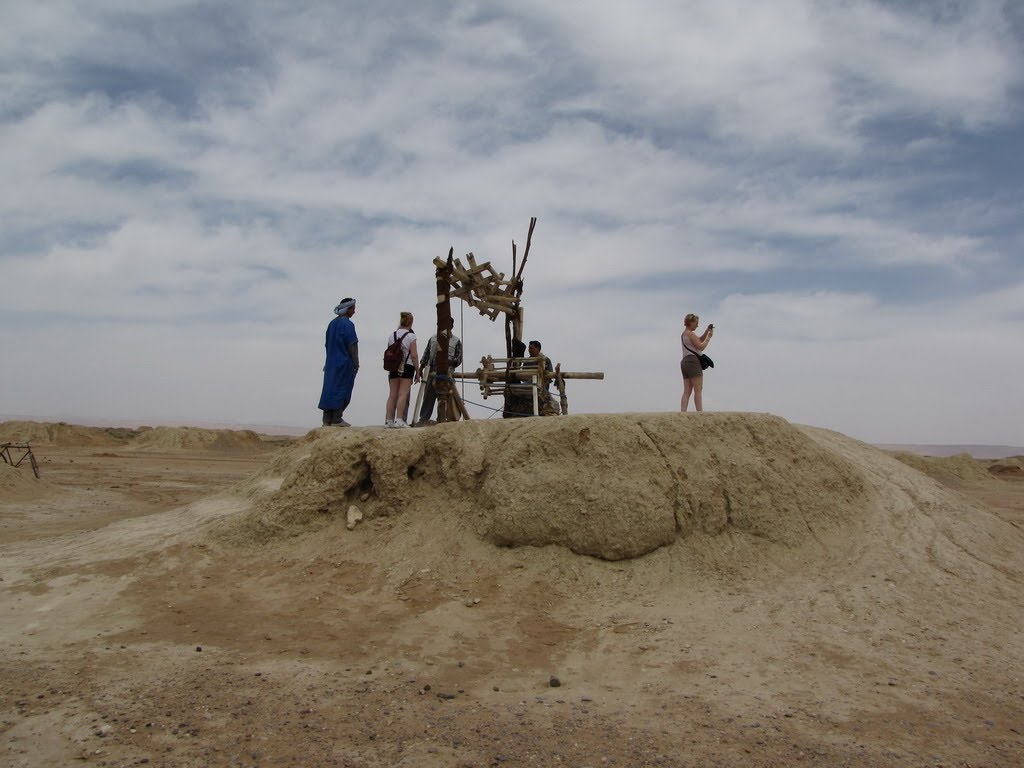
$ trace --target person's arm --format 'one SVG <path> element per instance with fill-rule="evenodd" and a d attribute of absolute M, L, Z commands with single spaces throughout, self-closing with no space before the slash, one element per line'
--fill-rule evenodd
<path fill-rule="evenodd" d="M 409 350 L 415 373 L 414 374 L 414 383 L 418 383 L 421 379 L 421 374 L 419 366 L 419 360 L 417 348 L 417 341 L 414 339 L 410 345 Z"/>
<path fill-rule="evenodd" d="M 707 332 L 699 337 L 693 332 L 688 330 L 685 333 L 684 338 L 687 346 L 689 346 L 691 351 L 698 353 L 702 352 L 709 342 L 711 338 Z"/>
<path fill-rule="evenodd" d="M 354 369 L 357 373 L 360 366 L 358 354 L 358 338 L 354 326 L 349 322 L 344 324 L 343 332 L 341 340 L 347 350 Z"/>
<path fill-rule="evenodd" d="M 463 359 L 463 349 L 461 340 L 456 338 L 455 341 L 455 356 L 451 360 L 451 367 L 457 369 L 462 365 Z"/>

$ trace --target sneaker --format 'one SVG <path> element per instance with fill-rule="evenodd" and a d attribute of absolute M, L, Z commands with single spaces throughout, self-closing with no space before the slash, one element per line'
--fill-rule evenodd
<path fill-rule="evenodd" d="M 386 429 L 390 429 L 395 427 L 396 426 L 395 421 L 391 420 L 387 420 L 384 425 L 385 430 Z"/>
<path fill-rule="evenodd" d="M 410 426 L 402 419 L 396 419 L 393 423 L 393 428 L 407 428 Z"/>

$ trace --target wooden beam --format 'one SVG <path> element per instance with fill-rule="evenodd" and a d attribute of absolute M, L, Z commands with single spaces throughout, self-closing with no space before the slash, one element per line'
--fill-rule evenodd
<path fill-rule="evenodd" d="M 494 304 L 489 301 L 480 299 L 482 300 L 476 300 L 475 307 L 479 309 L 485 308 L 492 311 L 506 313 L 510 312 L 511 308 L 502 304 Z"/>
<path fill-rule="evenodd" d="M 537 221 L 536 217 L 531 217 L 528 233 L 527 241 L 519 271 L 515 277 L 515 282 L 518 283 L 522 278 L 522 274 L 526 264 L 530 250 L 532 239 L 532 237 Z"/>
<path fill-rule="evenodd" d="M 507 374 L 518 375 L 526 374 L 532 376 L 533 374 L 529 369 L 525 371 L 517 370 L 508 371 L 503 370 L 492 370 L 482 374 L 480 370 L 473 372 L 467 371 L 451 374 L 453 378 L 457 378 L 461 380 L 479 380 L 483 379 L 491 382 L 508 381 Z M 604 380 L 605 372 L 562 372 L 561 376 L 563 380 L 573 379 L 578 380 Z M 495 362 L 500 362 L 500 359 L 495 359 Z M 524 358 L 516 358 L 517 361 Z"/>

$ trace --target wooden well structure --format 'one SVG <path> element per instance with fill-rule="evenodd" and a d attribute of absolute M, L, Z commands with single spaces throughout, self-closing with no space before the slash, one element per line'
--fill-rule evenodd
<path fill-rule="evenodd" d="M 446 260 L 435 258 L 437 325 L 436 375 L 434 385 L 438 398 L 438 422 L 471 418 L 454 383 L 457 379 L 477 381 L 483 399 L 500 396 L 504 399 L 503 416 L 566 415 L 569 411 L 565 381 L 572 379 L 603 380 L 603 372 L 562 371 L 560 362 L 548 370 L 548 357 L 523 357 L 523 272 L 527 262 L 537 220 L 534 216 L 530 221 L 525 250 L 520 263 L 514 239 L 512 243 L 512 270 L 509 277 L 495 269 L 490 262 L 478 263 L 473 253 L 466 254 L 465 262 L 454 256 L 454 248 L 450 249 Z M 475 372 L 453 372 L 449 370 L 448 348 L 452 323 L 451 298 L 460 299 L 493 322 L 504 317 L 506 348 L 504 357 L 484 356 Z M 556 388 L 557 400 L 549 393 L 551 384 Z"/>

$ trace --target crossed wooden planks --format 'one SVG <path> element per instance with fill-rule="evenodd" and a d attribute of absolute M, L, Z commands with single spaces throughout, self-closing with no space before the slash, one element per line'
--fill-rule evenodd
<path fill-rule="evenodd" d="M 469 253 L 465 256 L 469 266 L 465 266 L 459 258 L 453 259 L 451 275 L 447 277 L 448 284 L 452 287 L 452 296 L 463 300 L 493 321 L 501 312 L 515 318 L 519 313 L 520 298 L 516 291 L 516 281 L 505 279 L 504 273 L 496 272 L 489 262 L 477 265 L 474 254 Z M 434 258 L 434 265 L 440 270 L 446 269 L 446 262 L 439 258 Z"/>

